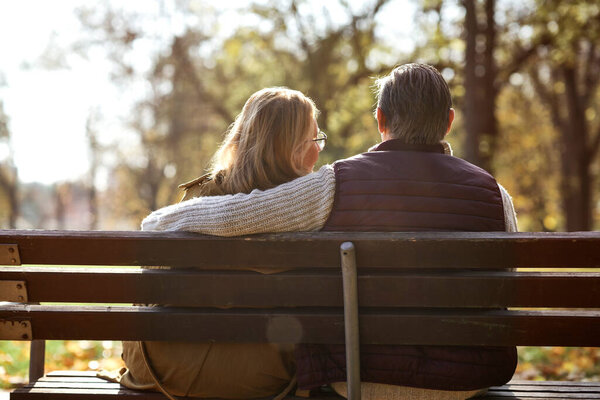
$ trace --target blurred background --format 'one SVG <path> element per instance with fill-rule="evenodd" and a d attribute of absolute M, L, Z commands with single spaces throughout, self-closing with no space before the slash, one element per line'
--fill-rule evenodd
<path fill-rule="evenodd" d="M 266 86 L 286 86 L 302 91 L 314 99 L 321 111 L 318 124 L 331 137 L 320 164 L 361 152 L 379 140 L 374 117 L 373 78 L 388 73 L 397 63 L 420 62 L 436 65 L 450 84 L 458 116 L 450 140 L 457 154 L 492 172 L 514 197 L 521 231 L 591 230 L 600 228 L 599 174 L 600 166 L 600 5 L 598 1 L 426 0 L 341 0 L 221 1 L 196 0 L 61 2 L 25 1 L 0 3 L 0 226 L 4 228 L 137 229 L 142 218 L 152 210 L 179 200 L 177 184 L 203 174 L 218 143 L 250 94 Z"/>
<path fill-rule="evenodd" d="M 379 140 L 374 114 L 374 78 L 386 74 L 396 65 L 414 61 L 435 65 L 449 82 L 458 116 L 449 139 L 456 154 L 492 172 L 513 196 L 521 231 L 572 231 L 600 229 L 600 3 L 596 0 L 329 0 L 250 0 L 62 1 L 23 0 L 0 3 L 0 227 L 26 229 L 137 229 L 144 215 L 181 198 L 176 185 L 203 174 L 218 144 L 250 94 L 266 86 L 286 86 L 307 93 L 320 108 L 319 125 L 330 139 L 318 165 L 364 151 Z M 596 349 L 522 349 L 520 371 L 530 378 L 598 376 Z M 56 344 L 56 352 L 82 368 L 99 368 L 93 357 L 118 358 L 119 352 L 111 343 Z M 7 382 L 22 373 L 15 369 L 28 350 L 3 343 L 0 348 L 0 381 Z"/>

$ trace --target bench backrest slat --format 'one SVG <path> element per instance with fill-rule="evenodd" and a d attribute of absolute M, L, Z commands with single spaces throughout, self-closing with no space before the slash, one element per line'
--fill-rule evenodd
<path fill-rule="evenodd" d="M 0 276 L 6 280 L 26 282 L 29 302 L 139 303 L 148 304 L 167 304 L 179 306 L 252 307 L 308 307 L 313 306 L 342 307 L 342 293 L 341 274 L 332 271 L 292 272 L 268 275 L 239 271 L 146 270 L 87 268 L 74 268 L 24 267 L 18 272 L 12 267 L 0 267 Z M 358 277 L 359 305 L 363 307 L 466 307 L 479 308 L 502 307 L 600 307 L 600 273 L 504 272 L 468 272 L 394 273 L 388 270 L 383 272 L 362 274 Z"/>
<path fill-rule="evenodd" d="M 284 265 L 289 268 L 339 268 L 339 245 L 345 241 L 352 241 L 357 249 L 357 263 L 361 268 L 378 267 L 409 268 L 475 268 L 542 267 L 564 268 L 575 267 L 591 267 L 600 265 L 598 246 L 599 233 L 591 232 L 544 234 L 530 234 L 438 232 L 416 233 L 301 233 L 270 235 L 260 235 L 238 238 L 221 238 L 177 232 L 86 232 L 64 231 L 1 231 L 0 243 L 18 244 L 22 264 L 79 265 L 164 265 L 203 268 L 228 268 L 255 267 L 276 268 Z"/>
<path fill-rule="evenodd" d="M 34 339 L 157 340 L 198 341 L 214 340 L 231 342 L 344 343 L 343 311 L 339 309 L 312 309 L 228 310 L 138 307 L 90 307 L 32 306 L 16 305 L 8 307 L 15 318 L 25 313 L 32 323 Z M 505 345 L 557 345 L 600 346 L 600 312 L 544 311 L 496 311 L 476 312 L 461 310 L 450 311 L 405 309 L 392 312 L 380 310 L 362 310 L 360 316 L 360 326 L 369 327 L 361 332 L 361 343 L 366 344 Z"/>

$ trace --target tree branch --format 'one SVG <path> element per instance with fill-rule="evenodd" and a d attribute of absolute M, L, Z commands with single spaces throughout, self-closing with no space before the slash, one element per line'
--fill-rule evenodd
<path fill-rule="evenodd" d="M 497 86 L 499 89 L 507 83 L 512 74 L 520 70 L 525 63 L 533 56 L 534 56 L 540 47 L 550 44 L 550 37 L 546 35 L 542 35 L 538 40 L 531 44 L 527 49 L 520 46 L 512 53 L 516 54 L 508 64 L 499 68 L 500 72 L 498 75 L 498 79 Z"/>
<path fill-rule="evenodd" d="M 531 79 L 536 92 L 545 103 L 550 107 L 551 115 L 554 124 L 558 127 L 562 127 L 563 123 L 560 113 L 558 102 L 556 96 L 546 89 L 540 79 L 539 74 L 539 68 L 535 68 L 535 70 L 531 71 L 530 74 Z"/>
<path fill-rule="evenodd" d="M 389 0 L 377 0 L 371 12 L 371 17 L 374 17 L 380 10 L 383 6 L 389 2 Z"/>
<path fill-rule="evenodd" d="M 307 31 L 302 20 L 299 13 L 297 4 L 296 0 L 291 1 L 291 10 L 293 14 L 294 20 L 295 20 L 299 30 L 301 46 L 305 53 L 308 60 L 311 55 L 311 49 L 309 44 L 306 39 L 307 35 Z"/>
<path fill-rule="evenodd" d="M 351 17 L 351 22 L 349 23 L 349 27 L 352 31 L 352 41 L 351 41 L 358 59 L 359 66 L 356 72 L 352 74 L 348 80 L 348 84 L 353 85 L 357 84 L 359 81 L 369 76 L 382 73 L 382 68 L 377 71 L 367 68 L 366 63 L 367 56 L 364 47 L 361 42 L 361 33 L 367 34 L 372 41 L 374 37 L 374 18 L 381 9 L 389 0 L 377 0 L 372 7 L 361 15 L 352 15 L 350 7 L 346 2 L 346 7 Z M 367 31 L 361 32 L 358 28 L 358 20 L 370 20 L 371 23 Z M 387 65 L 385 69 L 386 71 L 389 67 Z"/>
<path fill-rule="evenodd" d="M 586 62 L 584 64 L 584 92 L 582 97 L 584 106 L 587 107 L 591 98 L 595 92 L 600 78 L 600 53 L 595 42 L 590 42 L 590 47 Z"/>
<path fill-rule="evenodd" d="M 208 95 L 202 84 L 201 80 L 198 76 L 195 68 L 191 61 L 187 52 L 187 48 L 182 44 L 183 38 L 179 37 L 176 37 L 172 46 L 172 51 L 176 61 L 180 62 L 181 66 L 191 82 L 196 95 L 200 101 L 209 102 L 217 114 L 219 114 L 224 120 L 229 122 L 233 121 L 234 117 L 227 108 L 225 108 L 219 98 L 215 100 L 213 96 Z"/>

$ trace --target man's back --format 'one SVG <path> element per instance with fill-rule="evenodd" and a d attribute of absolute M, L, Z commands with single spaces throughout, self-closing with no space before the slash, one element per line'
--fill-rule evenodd
<path fill-rule="evenodd" d="M 505 231 L 505 223 L 502 196 L 495 179 L 485 171 L 461 159 L 445 154 L 443 145 L 407 145 L 398 140 L 387 140 L 367 153 L 336 162 L 334 166 L 336 189 L 332 210 L 323 230 L 338 231 Z M 504 383 L 512 376 L 517 363 L 516 348 L 510 347 L 372 346 L 361 346 L 361 380 L 368 382 L 442 390 L 472 390 Z M 313 388 L 326 383 L 345 381 L 345 352 L 343 346 L 329 345 L 299 345 L 296 350 L 298 385 L 304 388 Z"/>
<path fill-rule="evenodd" d="M 333 231 L 504 231 L 504 213 L 501 193 L 494 178 L 483 170 L 461 159 L 445 154 L 443 145 L 407 145 L 397 140 L 387 140 L 371 151 L 335 163 L 336 187 L 333 209 L 323 230 Z"/>

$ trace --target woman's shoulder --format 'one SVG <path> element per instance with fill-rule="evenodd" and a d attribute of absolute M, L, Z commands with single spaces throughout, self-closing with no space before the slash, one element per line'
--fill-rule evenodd
<path fill-rule="evenodd" d="M 181 184 L 177 186 L 185 192 L 181 200 L 182 201 L 188 200 L 196 197 L 207 196 L 217 196 L 226 194 L 221 187 L 223 177 L 221 173 L 220 173 L 213 177 L 213 174 L 208 173 L 187 182 Z"/>

